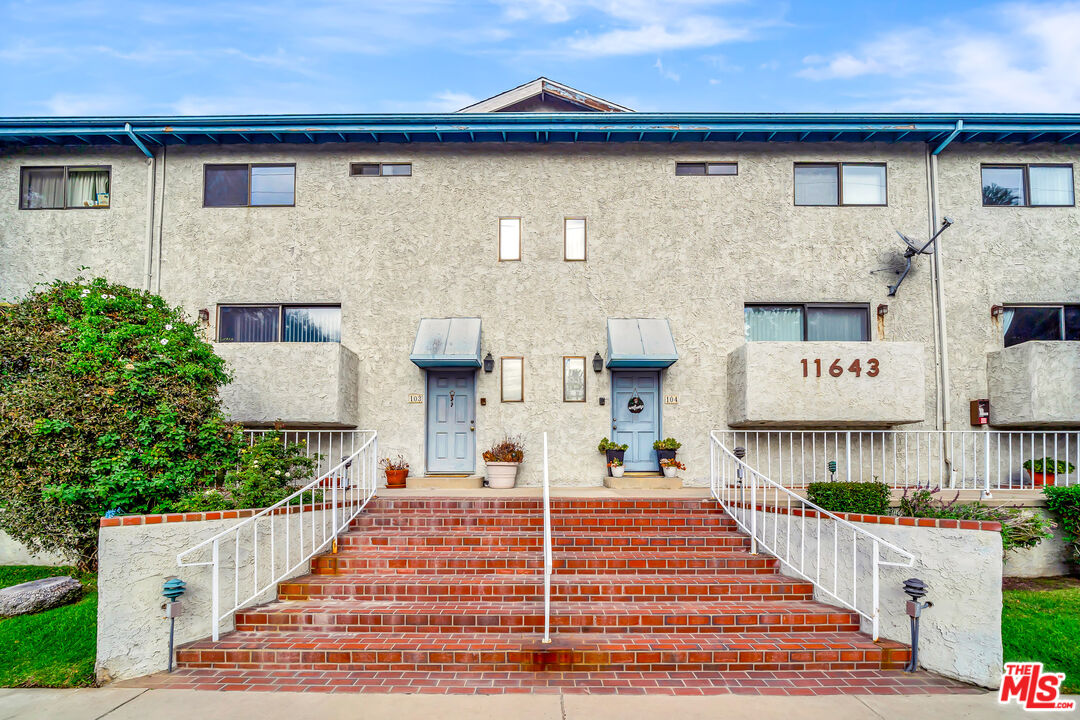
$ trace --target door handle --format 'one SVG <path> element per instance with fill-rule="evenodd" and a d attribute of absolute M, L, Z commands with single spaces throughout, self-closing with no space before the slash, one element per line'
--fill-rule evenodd
<path fill-rule="evenodd" d="M 617 425 L 616 421 L 613 421 L 612 424 L 612 428 L 613 430 L 617 429 Z"/>
<path fill-rule="evenodd" d="M 475 426 L 474 421 L 470 421 L 470 432 L 475 432 Z"/>

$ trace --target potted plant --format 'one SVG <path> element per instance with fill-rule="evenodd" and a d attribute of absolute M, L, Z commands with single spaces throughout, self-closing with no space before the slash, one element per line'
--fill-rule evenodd
<path fill-rule="evenodd" d="M 677 451 L 681 446 L 681 443 L 670 437 L 663 440 L 658 440 L 653 443 L 653 449 L 656 451 L 658 460 L 660 463 L 661 470 L 663 470 L 663 459 L 675 459 Z"/>
<path fill-rule="evenodd" d="M 1075 466 L 1067 461 L 1059 461 L 1052 457 L 1045 457 L 1041 459 L 1030 459 L 1024 462 L 1022 466 L 1027 472 L 1035 487 L 1047 485 L 1051 486 L 1055 485 L 1055 474 L 1067 474 L 1074 471 Z"/>
<path fill-rule="evenodd" d="M 518 468 L 523 459 L 524 444 L 519 437 L 506 436 L 501 440 L 495 443 L 490 450 L 484 452 L 483 456 L 487 471 L 487 484 L 489 488 L 502 489 L 509 489 L 515 486 Z"/>
<path fill-rule="evenodd" d="M 664 476 L 668 478 L 675 477 L 676 471 L 680 470 L 685 471 L 685 465 L 673 458 L 666 458 L 660 461 L 660 465 Z"/>
<path fill-rule="evenodd" d="M 401 489 L 406 487 L 406 480 L 409 470 L 409 465 L 403 456 L 399 454 L 396 458 L 387 457 L 380 459 L 380 467 L 384 468 L 386 479 L 386 487 L 392 489 Z"/>
<path fill-rule="evenodd" d="M 611 462 L 618 458 L 620 467 L 623 465 L 624 455 L 629 446 L 625 444 L 620 444 L 610 441 L 607 437 L 603 437 L 598 446 L 598 451 L 605 453 L 608 466 L 609 476 L 613 476 Z"/>
<path fill-rule="evenodd" d="M 613 477 L 623 477 L 625 469 L 622 459 L 617 457 L 612 459 L 606 464 L 609 470 L 609 474 Z"/>

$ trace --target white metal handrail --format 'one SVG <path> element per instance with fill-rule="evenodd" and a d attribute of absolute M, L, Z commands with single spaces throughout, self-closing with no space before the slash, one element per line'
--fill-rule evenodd
<path fill-rule="evenodd" d="M 376 431 L 364 431 L 369 437 L 359 448 L 337 465 L 275 504 L 200 542 L 177 555 L 177 562 L 180 567 L 210 566 L 211 570 L 211 616 L 212 638 L 218 641 L 221 622 L 282 580 L 288 577 L 314 556 L 328 547 L 361 511 L 375 494 L 378 440 Z M 226 601 L 226 610 L 222 611 L 222 584 L 231 578 L 233 599 Z M 194 561 L 186 559 L 194 553 L 209 550 L 210 560 Z M 322 497 L 316 502 L 316 491 L 321 491 Z"/>
<path fill-rule="evenodd" d="M 1042 482 L 1023 464 L 1049 457 L 1066 471 L 1046 481 L 1058 485 L 1080 484 L 1080 431 L 1012 431 L 980 429 L 943 431 L 935 430 L 737 430 L 715 431 L 722 443 L 729 447 L 741 446 L 747 450 L 746 462 L 785 487 L 805 487 L 812 482 L 835 480 L 869 481 L 876 479 L 896 488 L 925 486 L 958 489 L 974 489 L 989 493 L 995 490 L 1039 490 Z M 828 470 L 829 461 L 837 463 L 835 474 Z"/>
<path fill-rule="evenodd" d="M 283 445 L 298 443 L 303 445 L 305 455 L 315 460 L 315 475 L 322 475 L 354 453 L 368 438 L 372 431 L 354 430 L 305 430 L 245 429 L 243 433 L 247 444 L 252 445 L 260 438 L 271 433 L 280 432 Z"/>
<path fill-rule="evenodd" d="M 546 431 L 543 436 L 543 510 L 544 530 L 543 534 L 544 544 L 543 548 L 544 560 L 544 634 L 542 642 L 546 644 L 551 642 L 550 632 L 551 610 L 551 580 L 553 569 L 552 534 L 551 529 L 550 494 L 548 458 L 548 441 Z"/>
<path fill-rule="evenodd" d="M 752 553 L 757 553 L 759 547 L 778 558 L 787 569 L 810 582 L 824 595 L 870 621 L 874 640 L 878 640 L 880 615 L 879 576 L 881 566 L 912 567 L 915 560 L 914 555 L 803 498 L 752 468 L 722 443 L 715 431 L 710 436 L 710 492 L 743 531 L 750 535 Z M 841 569 L 841 529 L 846 537 L 850 530 L 850 566 L 845 560 Z M 860 580 L 866 588 L 867 574 L 870 585 L 869 598 L 859 596 Z M 823 555 L 824 537 L 831 534 L 831 563 L 827 552 Z M 904 560 L 900 561 L 882 560 L 882 551 L 892 552 Z M 869 569 L 860 566 L 860 548 L 864 558 L 869 545 Z M 831 533 L 823 534 L 822 519 L 832 526 Z M 786 526 L 781 530 L 781 515 Z"/>

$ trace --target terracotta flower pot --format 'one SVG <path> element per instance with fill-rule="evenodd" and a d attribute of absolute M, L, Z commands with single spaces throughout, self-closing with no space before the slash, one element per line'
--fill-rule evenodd
<path fill-rule="evenodd" d="M 406 487 L 406 479 L 408 475 L 408 469 L 393 470 L 387 469 L 385 471 L 387 488 L 398 489 L 402 489 Z"/>
<path fill-rule="evenodd" d="M 518 468 L 520 463 L 508 462 L 486 462 L 487 483 L 489 488 L 498 489 L 509 489 L 515 487 Z"/>
<path fill-rule="evenodd" d="M 1053 486 L 1055 485 L 1055 473 L 1033 472 L 1027 469 L 1027 472 L 1033 483 L 1034 487 Z"/>

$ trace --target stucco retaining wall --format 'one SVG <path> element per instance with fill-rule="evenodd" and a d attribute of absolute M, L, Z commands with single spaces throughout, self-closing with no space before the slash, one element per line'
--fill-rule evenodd
<path fill-rule="evenodd" d="M 880 567 L 880 636 L 901 642 L 910 643 L 909 621 L 905 611 L 908 598 L 902 591 L 903 581 L 916 576 L 930 587 L 926 598 L 935 604 L 923 614 L 919 651 L 920 667 L 943 675 L 990 688 L 999 687 L 1002 664 L 1001 620 L 1002 550 L 1000 532 L 954 528 L 925 527 L 858 522 L 854 525 L 915 555 L 915 567 Z M 817 552 L 817 531 L 821 527 L 821 556 L 826 579 L 832 572 L 834 522 L 758 510 L 758 520 L 771 536 L 775 528 L 775 548 L 786 549 L 790 540 L 793 559 L 798 557 L 798 541 L 805 537 L 804 558 L 808 564 Z M 839 534 L 837 572 L 838 596 L 848 597 L 855 576 L 859 609 L 871 608 L 871 554 L 869 541 L 863 539 L 853 553 L 850 529 L 841 529 Z M 902 560 L 894 553 L 883 549 L 880 559 L 890 561 Z M 816 599 L 837 604 L 823 593 L 815 591 Z M 863 632 L 871 632 L 871 623 L 863 618 Z M 793 572 L 788 565 L 781 571 Z"/>
<path fill-rule="evenodd" d="M 163 516 L 147 516 L 135 524 L 105 525 L 100 528 L 99 549 L 97 648 L 96 670 L 99 680 L 125 679 L 167 670 L 169 621 L 164 618 L 162 588 L 166 579 L 178 577 L 187 583 L 182 616 L 176 620 L 176 646 L 211 636 L 211 592 L 212 574 L 210 566 L 178 568 L 177 554 L 242 521 L 235 519 L 163 522 Z M 312 514 L 277 516 L 274 521 L 278 533 L 274 557 L 278 569 L 298 563 L 299 522 L 303 517 L 306 546 L 310 547 Z M 235 593 L 235 536 L 230 534 L 220 544 L 220 598 L 222 610 L 233 607 Z M 252 533 L 250 523 L 240 535 L 240 601 L 251 595 L 253 586 Z M 259 524 L 259 586 L 266 585 L 269 574 L 269 525 L 265 519 Z M 276 597 L 276 583 L 272 584 L 244 605 L 267 602 Z M 186 558 L 190 563 L 210 560 L 209 547 Z M 304 561 L 282 579 L 306 573 L 310 564 Z M 233 630 L 232 616 L 221 624 L 221 633 Z M 287 522 L 290 536 L 289 557 L 283 539 Z M 313 514 L 316 528 L 324 521 L 324 511 Z"/>
<path fill-rule="evenodd" d="M 1080 425 L 1080 343 L 1069 341 L 1054 342 L 1028 342 L 990 353 L 987 360 L 987 377 L 990 406 L 990 423 L 995 426 L 1010 427 L 1075 427 Z"/>
<path fill-rule="evenodd" d="M 36 554 L 4 532 L 0 530 L 0 565 L 25 565 L 60 566 L 72 564 L 60 555 L 51 553 Z"/>
<path fill-rule="evenodd" d="M 1018 578 L 1049 577 L 1068 575 L 1075 569 L 1071 562 L 1071 551 L 1063 539 L 1063 531 L 1060 525 L 1052 530 L 1054 534 L 1052 538 L 1043 539 L 1036 547 L 1016 549 L 1007 553 L 1003 576 Z M 1045 516 L 1050 516 L 1045 510 L 1036 510 Z"/>

